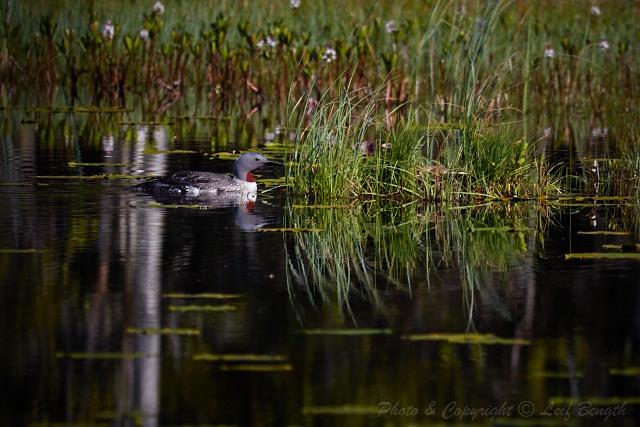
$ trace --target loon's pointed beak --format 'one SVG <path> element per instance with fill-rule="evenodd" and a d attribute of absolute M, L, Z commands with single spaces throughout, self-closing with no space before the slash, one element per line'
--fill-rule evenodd
<path fill-rule="evenodd" d="M 284 163 L 276 161 L 268 160 L 268 163 L 266 164 L 270 164 L 284 166 Z"/>

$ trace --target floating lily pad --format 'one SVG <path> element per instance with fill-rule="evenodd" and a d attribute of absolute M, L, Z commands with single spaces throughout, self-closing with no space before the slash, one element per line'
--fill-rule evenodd
<path fill-rule="evenodd" d="M 180 328 L 138 328 L 130 327 L 125 330 L 129 334 L 157 335 L 187 335 L 191 336 L 200 335 L 200 331 L 198 329 Z"/>
<path fill-rule="evenodd" d="M 365 328 L 358 329 L 354 328 L 347 329 L 304 329 L 299 331 L 299 333 L 307 335 L 342 335 L 346 336 L 377 335 L 390 335 L 393 333 L 392 329 L 388 328 L 381 329 Z"/>
<path fill-rule="evenodd" d="M 608 372 L 612 375 L 623 376 L 640 376 L 640 366 L 629 366 L 631 367 L 626 367 L 617 369 L 613 368 Z"/>
<path fill-rule="evenodd" d="M 170 305 L 169 310 L 173 312 L 218 312 L 233 311 L 237 309 L 237 306 L 227 305 Z"/>
<path fill-rule="evenodd" d="M 293 371 L 293 365 L 286 363 L 282 364 L 245 364 L 223 365 L 220 366 L 220 370 L 225 371 L 238 371 L 261 372 L 268 372 L 289 371 Z"/>
<path fill-rule="evenodd" d="M 595 231 L 578 231 L 577 234 L 580 235 L 603 235 L 622 236 L 626 236 L 630 235 L 630 232 L 626 231 L 613 231 L 597 230 Z"/>
<path fill-rule="evenodd" d="M 640 253 L 626 252 L 599 252 L 595 253 L 571 253 L 565 254 L 565 260 L 575 259 L 582 260 L 597 260 L 601 259 L 612 260 L 640 260 Z"/>
<path fill-rule="evenodd" d="M 619 250 L 640 251 L 640 244 L 635 243 L 637 244 L 603 244 L 603 249 L 608 250 Z"/>
<path fill-rule="evenodd" d="M 402 336 L 402 339 L 413 341 L 443 341 L 454 344 L 468 344 L 491 345 L 530 345 L 530 341 L 526 339 L 516 338 L 507 338 L 501 337 L 491 334 L 477 334 L 473 333 L 469 334 L 445 333 L 430 333 L 426 334 L 411 334 Z"/>
<path fill-rule="evenodd" d="M 199 353 L 192 356 L 194 361 L 223 362 L 281 362 L 286 361 L 287 357 L 283 355 L 269 354 L 221 354 Z"/>
<path fill-rule="evenodd" d="M 218 152 L 220 153 L 212 153 L 210 157 L 214 159 L 229 160 L 235 160 L 243 153 L 241 153 Z"/>

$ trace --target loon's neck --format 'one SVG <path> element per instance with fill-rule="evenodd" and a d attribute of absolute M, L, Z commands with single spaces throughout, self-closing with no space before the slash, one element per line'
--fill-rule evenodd
<path fill-rule="evenodd" d="M 234 172 L 233 175 L 235 179 L 240 181 L 252 183 L 252 182 L 256 182 L 255 177 L 251 171 L 243 172 L 245 171 L 238 171 L 238 170 L 234 168 Z"/>

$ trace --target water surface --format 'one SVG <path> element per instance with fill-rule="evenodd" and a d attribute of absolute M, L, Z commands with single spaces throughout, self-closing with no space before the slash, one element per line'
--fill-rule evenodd
<path fill-rule="evenodd" d="M 389 212 L 372 214 L 364 209 L 293 209 L 281 189 L 260 193 L 255 204 L 194 209 L 159 206 L 153 198 L 130 189 L 136 180 L 88 180 L 37 178 L 107 173 L 157 175 L 184 168 L 222 172 L 230 170 L 230 161 L 211 159 L 215 151 L 247 148 L 269 151 L 250 138 L 219 147 L 209 139 L 177 140 L 171 127 L 127 126 L 82 133 L 72 126 L 12 123 L 5 126 L 0 154 L 0 245 L 2 378 L 9 391 L 1 403 L 0 425 L 403 425 L 424 423 L 509 424 L 519 420 L 596 425 L 634 425 L 640 396 L 639 370 L 640 312 L 639 264 L 635 261 L 566 261 L 566 252 L 601 252 L 603 244 L 638 243 L 638 206 L 570 206 L 547 209 L 531 206 L 445 211 L 425 207 L 408 222 Z M 305 262 L 321 261 L 323 266 L 352 265 L 346 247 L 364 248 L 362 269 L 371 280 L 362 282 L 354 265 L 348 288 L 339 283 L 339 272 L 324 271 L 324 277 L 300 276 Z M 422 339 L 417 334 L 492 334 L 506 341 L 474 344 Z M 128 328 L 188 328 L 198 335 L 128 333 Z M 288 227 L 297 224 L 322 228 L 320 233 L 261 232 L 265 228 Z M 383 252 L 402 258 L 397 271 L 378 270 Z M 470 229 L 518 224 L 523 230 L 496 232 Z M 592 235 L 583 231 L 611 230 L 613 225 L 628 235 Z M 227 299 L 175 297 L 203 293 L 229 294 Z M 265 178 L 281 177 L 283 171 L 274 166 L 261 172 Z M 227 360 L 194 360 L 201 354 L 227 355 Z M 466 409 L 494 411 L 483 415 L 462 412 Z M 97 166 L 71 166 L 68 162 L 101 163 Z M 196 153 L 170 153 L 176 149 L 190 149 Z M 321 256 L 323 247 L 334 251 Z"/>

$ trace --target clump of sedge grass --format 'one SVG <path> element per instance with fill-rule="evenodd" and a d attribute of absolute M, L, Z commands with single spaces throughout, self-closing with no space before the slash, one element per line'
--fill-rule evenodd
<path fill-rule="evenodd" d="M 299 111 L 304 101 L 297 102 L 298 138 L 291 156 L 291 166 L 288 171 L 288 178 L 295 193 L 321 201 L 354 198 L 358 199 L 379 198 L 407 201 L 460 200 L 461 196 L 476 196 L 506 199 L 540 198 L 560 191 L 559 180 L 546 164 L 544 157 L 536 157 L 533 145 L 524 139 L 514 137 L 515 132 L 507 127 L 496 127 L 483 122 L 477 122 L 434 133 L 428 125 L 426 129 L 419 127 L 398 112 L 389 112 L 382 104 L 377 92 L 361 95 L 357 92 L 344 89 L 335 100 L 326 95 L 313 110 Z M 389 127 L 389 115 L 394 119 Z"/>

